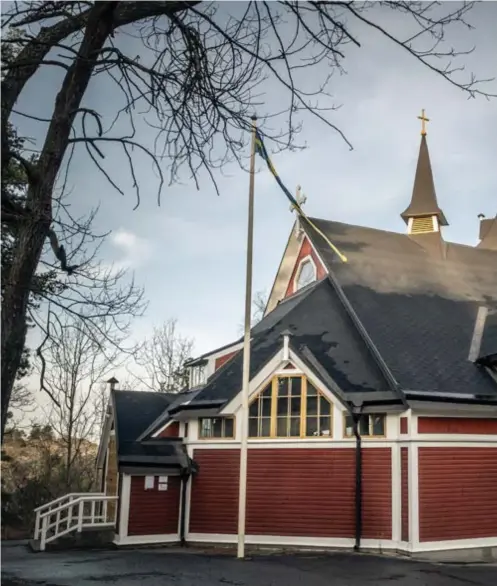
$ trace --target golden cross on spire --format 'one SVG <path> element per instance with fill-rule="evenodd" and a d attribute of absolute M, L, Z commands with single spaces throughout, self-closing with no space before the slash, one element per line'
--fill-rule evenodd
<path fill-rule="evenodd" d="M 425 111 L 426 110 L 422 109 L 421 116 L 418 116 L 418 120 L 419 118 L 422 122 L 422 124 L 421 135 L 424 136 L 427 134 L 426 129 L 426 122 L 427 122 L 431 121 L 425 116 Z"/>

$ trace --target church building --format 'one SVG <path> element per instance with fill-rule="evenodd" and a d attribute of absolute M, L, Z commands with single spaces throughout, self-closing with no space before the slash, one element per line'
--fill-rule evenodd
<path fill-rule="evenodd" d="M 436 194 L 426 135 L 423 127 L 411 201 L 399 212 L 406 225 L 403 234 L 316 218 L 299 219 L 293 227 L 276 274 L 263 319 L 252 328 L 249 398 L 246 545 L 333 548 L 402 552 L 413 555 L 434 551 L 497 547 L 497 217 L 480 217 L 479 242 L 475 247 L 446 241 L 444 235 L 451 209 L 443 210 Z M 104 493 L 119 496 L 112 510 L 116 517 L 115 538 L 116 545 L 171 543 L 235 544 L 237 537 L 241 429 L 242 343 L 241 339 L 189 361 L 190 388 L 178 394 L 112 390 L 98 455 Z M 330 241 L 348 258 L 345 263 L 326 241 Z"/>

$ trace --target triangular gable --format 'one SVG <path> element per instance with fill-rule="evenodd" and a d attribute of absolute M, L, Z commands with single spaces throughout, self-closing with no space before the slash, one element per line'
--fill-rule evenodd
<path fill-rule="evenodd" d="M 268 315 L 282 299 L 294 293 L 293 283 L 300 263 L 306 256 L 311 256 L 316 266 L 318 279 L 322 278 L 327 272 L 326 266 L 320 257 L 316 249 L 311 241 L 302 231 L 299 227 L 299 223 L 296 222 L 292 229 L 273 284 L 264 315 Z"/>

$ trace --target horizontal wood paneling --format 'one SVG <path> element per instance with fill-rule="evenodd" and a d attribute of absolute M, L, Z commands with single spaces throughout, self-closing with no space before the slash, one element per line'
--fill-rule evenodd
<path fill-rule="evenodd" d="M 199 466 L 199 471 L 192 481 L 189 531 L 196 533 L 210 533 L 233 534 L 237 533 L 239 469 L 240 450 L 229 449 L 225 450 L 216 450 L 202 449 L 194 451 L 193 457 Z"/>
<path fill-rule="evenodd" d="M 247 497 L 247 534 L 323 537 L 354 537 L 355 528 L 355 451 L 346 449 L 339 450 L 289 449 L 249 450 Z M 391 476 L 390 449 L 363 449 L 363 476 L 364 482 L 363 505 L 363 538 L 389 538 L 391 534 Z"/>
<path fill-rule="evenodd" d="M 267 448 L 248 451 L 247 514 L 246 533 L 254 535 L 329 537 L 355 537 L 355 449 L 275 449 Z M 239 462 L 239 450 L 204 450 L 194 451 L 194 458 L 199 465 L 199 474 L 193 479 L 190 518 L 190 532 L 235 534 L 237 530 Z M 363 450 L 363 538 L 391 539 L 392 516 L 391 489 L 391 451 L 388 447 Z"/>
<path fill-rule="evenodd" d="M 240 351 L 241 350 L 236 350 L 231 352 L 230 352 L 220 357 L 216 358 L 215 363 L 215 370 L 217 370 Z"/>
<path fill-rule="evenodd" d="M 441 434 L 473 434 L 490 435 L 497 434 L 497 418 L 468 418 L 446 417 L 418 417 L 418 433 Z"/>
<path fill-rule="evenodd" d="M 480 448 L 474 447 L 458 448 L 419 447 L 419 493 L 420 541 L 434 541 L 491 537 L 497 537 L 497 448 Z"/>
<path fill-rule="evenodd" d="M 167 491 L 158 491 L 157 486 L 157 476 L 155 480 L 155 488 L 150 490 L 144 490 L 145 476 L 131 476 L 130 506 L 129 513 L 128 535 L 150 535 L 177 534 L 180 503 L 180 491 L 181 481 L 178 476 L 169 476 Z"/>
<path fill-rule="evenodd" d="M 409 494 L 408 490 L 409 472 L 409 459 L 408 448 L 402 446 L 401 451 L 401 541 L 409 541 Z"/>

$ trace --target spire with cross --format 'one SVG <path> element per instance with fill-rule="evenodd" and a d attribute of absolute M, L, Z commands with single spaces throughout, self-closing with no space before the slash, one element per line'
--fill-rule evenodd
<path fill-rule="evenodd" d="M 426 131 L 426 122 L 427 122 L 431 121 L 425 116 L 425 109 L 422 109 L 421 116 L 418 116 L 418 119 L 420 119 L 422 123 L 421 135 L 424 136 L 426 136 L 427 132 Z"/>

